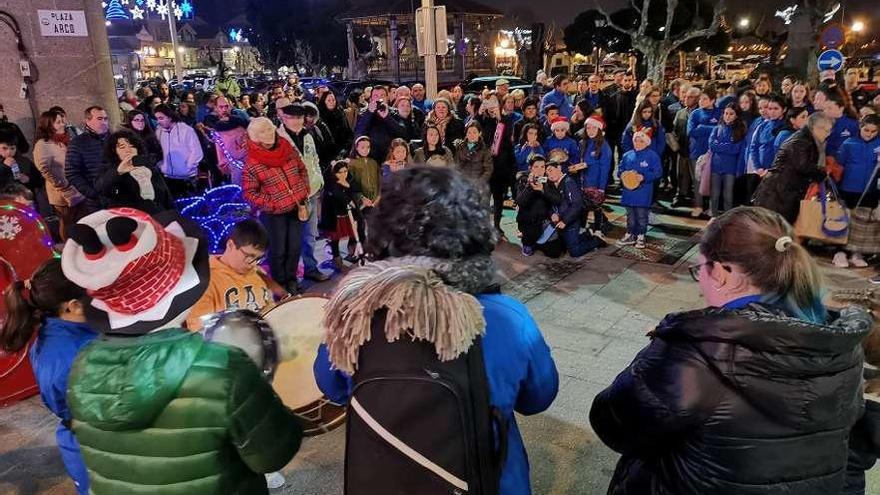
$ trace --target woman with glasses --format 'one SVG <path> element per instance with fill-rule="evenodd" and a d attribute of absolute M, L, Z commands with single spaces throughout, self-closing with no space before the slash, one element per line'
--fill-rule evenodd
<path fill-rule="evenodd" d="M 668 315 L 650 335 L 652 340 L 594 401 L 590 416 L 592 427 L 603 442 L 621 454 L 608 494 L 780 494 L 819 495 L 840 493 L 844 480 L 849 430 L 862 413 L 862 352 L 860 343 L 873 325 L 869 314 L 855 307 L 831 315 L 821 304 L 822 283 L 819 268 L 806 249 L 793 241 L 793 229 L 780 214 L 762 208 L 740 207 L 727 212 L 710 223 L 700 243 L 698 261 L 690 270 L 709 306 L 703 309 Z"/>

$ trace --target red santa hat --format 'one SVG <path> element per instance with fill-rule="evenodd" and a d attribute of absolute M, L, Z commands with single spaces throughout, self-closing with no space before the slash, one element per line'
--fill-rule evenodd
<path fill-rule="evenodd" d="M 558 129 L 563 129 L 567 132 L 570 128 L 570 122 L 565 118 L 560 116 L 553 119 L 550 124 L 551 131 L 555 131 Z"/>
<path fill-rule="evenodd" d="M 115 208 L 99 211 L 87 216 L 74 226 L 62 252 L 62 268 L 66 277 L 74 283 L 86 289 L 87 297 L 85 312 L 89 322 L 95 329 L 108 333 L 140 335 L 176 322 L 185 317 L 207 288 L 209 273 L 207 246 L 199 226 L 181 217 L 174 211 L 165 212 L 154 217 L 133 208 Z"/>
<path fill-rule="evenodd" d="M 592 115 L 585 120 L 585 125 L 596 125 L 599 129 L 604 130 L 605 128 L 605 122 L 603 118 L 599 115 Z"/>

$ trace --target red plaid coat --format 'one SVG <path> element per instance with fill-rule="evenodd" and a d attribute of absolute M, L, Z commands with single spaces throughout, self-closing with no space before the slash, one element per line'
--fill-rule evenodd
<path fill-rule="evenodd" d="M 249 142 L 248 157 L 243 170 L 242 185 L 244 198 L 261 211 L 272 214 L 286 213 L 295 209 L 298 203 L 303 203 L 308 199 L 309 191 L 307 172 L 305 165 L 297 150 L 293 148 L 287 140 L 278 139 L 276 148 L 267 150 L 252 142 Z"/>

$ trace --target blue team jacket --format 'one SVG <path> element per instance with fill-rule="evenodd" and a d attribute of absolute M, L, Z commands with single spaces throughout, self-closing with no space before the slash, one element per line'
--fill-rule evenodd
<path fill-rule="evenodd" d="M 764 120 L 756 131 L 748 151 L 749 157 L 752 161 L 755 169 L 768 169 L 772 166 L 775 156 L 775 149 L 774 145 L 776 136 L 774 131 L 780 126 L 784 124 L 784 119 L 780 118 L 775 120 Z"/>
<path fill-rule="evenodd" d="M 660 157 L 650 147 L 640 151 L 632 150 L 626 153 L 618 165 L 618 178 L 624 171 L 634 170 L 643 175 L 644 179 L 639 187 L 633 190 L 623 188 L 620 202 L 621 206 L 642 207 L 651 207 L 653 200 L 653 182 L 660 178 L 662 174 L 662 167 Z"/>
<path fill-rule="evenodd" d="M 751 144 L 758 129 L 758 128 L 764 121 L 764 117 L 756 117 L 749 125 L 744 142 L 737 175 L 741 175 L 747 173 L 754 173 L 755 169 L 750 154 Z"/>
<path fill-rule="evenodd" d="M 30 359 L 43 402 L 52 412 L 62 420 L 56 430 L 56 438 L 64 465 L 77 486 L 77 494 L 87 494 L 89 485 L 87 471 L 81 455 L 79 445 L 72 431 L 64 424 L 72 419 L 67 402 L 67 384 L 71 366 L 80 349 L 96 338 L 98 334 L 86 324 L 70 322 L 56 318 L 47 318 L 44 324 L 40 327 L 36 341 L 30 351 Z"/>
<path fill-rule="evenodd" d="M 603 141 L 603 144 L 598 153 L 594 142 L 590 139 L 582 156 L 582 161 L 587 164 L 587 169 L 581 175 L 582 182 L 581 184 L 582 188 L 595 188 L 604 190 L 610 175 L 612 159 L 612 152 L 607 141 Z"/>
<path fill-rule="evenodd" d="M 712 131 L 721 120 L 722 109 L 714 108 L 708 109 L 699 108 L 693 111 L 688 118 L 687 133 L 689 144 L 689 156 L 691 160 L 695 160 L 706 153 L 709 148 L 709 137 Z"/>
<path fill-rule="evenodd" d="M 551 134 L 544 142 L 542 145 L 543 149 L 549 154 L 556 149 L 564 149 L 568 154 L 569 161 L 565 165 L 563 170 L 568 173 L 568 165 L 576 163 L 580 154 L 580 148 L 575 140 L 570 137 L 566 137 L 560 140 Z M 547 154 L 546 158 L 550 158 Z"/>
<path fill-rule="evenodd" d="M 787 128 L 779 131 L 776 135 L 773 146 L 774 151 L 773 153 L 774 159 L 776 154 L 781 146 L 795 131 L 791 129 Z"/>
<path fill-rule="evenodd" d="M 840 189 L 847 192 L 856 193 L 862 193 L 866 188 L 880 157 L 880 135 L 869 141 L 863 140 L 859 134 L 843 142 L 838 151 L 837 160 L 844 170 L 843 178 L 840 184 Z M 875 185 L 878 178 L 875 175 L 874 179 Z M 854 208 L 857 205 L 846 205 Z"/>
<path fill-rule="evenodd" d="M 559 108 L 559 114 L 567 119 L 570 119 L 573 113 L 573 107 L 568 95 L 556 89 L 554 89 L 543 96 L 540 110 L 542 115 L 545 114 L 545 107 L 551 104 L 556 104 Z"/>
<path fill-rule="evenodd" d="M 529 160 L 531 156 L 537 154 L 547 158 L 543 147 L 539 143 L 537 147 L 533 148 L 526 143 L 517 146 L 515 154 L 518 171 L 529 171 Z"/>
<path fill-rule="evenodd" d="M 715 127 L 710 136 L 709 147 L 712 152 L 711 165 L 711 170 L 712 174 L 733 175 L 737 173 L 738 167 L 741 160 L 741 155 L 743 148 L 744 138 L 734 142 L 733 137 L 732 127 L 723 123 Z"/>
<path fill-rule="evenodd" d="M 654 122 L 650 121 L 642 121 L 641 125 L 641 129 L 653 128 L 651 135 L 651 142 L 650 149 L 654 150 L 659 156 L 663 156 L 666 147 L 665 134 L 663 127 L 659 125 L 654 128 Z M 634 133 L 632 125 L 628 125 L 625 130 L 621 142 L 621 148 L 624 153 L 633 149 L 633 145 L 632 138 Z"/>
<path fill-rule="evenodd" d="M 531 493 L 528 460 L 524 444 L 517 426 L 514 411 L 526 415 L 537 414 L 547 409 L 555 398 L 558 390 L 558 374 L 549 349 L 533 319 L 524 305 L 511 297 L 499 294 L 489 294 L 476 297 L 482 305 L 487 326 L 483 342 L 483 355 L 488 379 L 491 404 L 499 409 L 509 426 L 508 441 L 508 455 L 501 475 L 500 490 L 501 495 L 527 495 Z M 317 383 L 328 399 L 338 403 L 345 403 L 349 399 L 351 387 L 350 378 L 342 372 L 331 370 L 326 348 L 322 344 L 315 362 L 314 371 Z"/>
<path fill-rule="evenodd" d="M 826 141 L 826 156 L 832 156 L 836 158 L 838 150 L 843 143 L 850 138 L 859 136 L 859 126 L 856 120 L 848 116 L 844 116 L 836 119 L 829 136 Z"/>

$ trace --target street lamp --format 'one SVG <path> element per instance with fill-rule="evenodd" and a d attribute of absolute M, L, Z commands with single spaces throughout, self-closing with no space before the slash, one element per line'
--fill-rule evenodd
<path fill-rule="evenodd" d="M 741 18 L 739 21 L 739 27 L 742 28 L 747 28 L 750 24 L 750 19 L 748 18 Z"/>
<path fill-rule="evenodd" d="M 851 29 L 852 31 L 858 33 L 864 30 L 865 24 L 861 21 L 856 21 L 852 23 Z"/>

